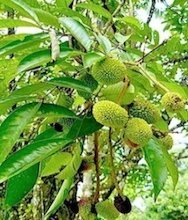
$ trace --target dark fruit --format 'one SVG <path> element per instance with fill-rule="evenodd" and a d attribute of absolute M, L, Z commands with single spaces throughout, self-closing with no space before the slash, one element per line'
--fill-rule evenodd
<path fill-rule="evenodd" d="M 119 195 L 115 197 L 114 200 L 114 205 L 119 212 L 123 214 L 127 214 L 127 213 L 131 212 L 132 208 L 132 207 L 131 203 L 128 197 L 126 196 L 123 197 Z"/>

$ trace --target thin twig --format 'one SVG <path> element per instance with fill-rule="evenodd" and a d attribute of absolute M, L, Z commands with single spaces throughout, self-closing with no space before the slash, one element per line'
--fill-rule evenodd
<path fill-rule="evenodd" d="M 170 38 L 167 40 L 165 40 L 160 44 L 155 47 L 149 52 L 144 55 L 142 55 L 144 56 L 135 62 L 142 64 L 140 63 L 143 63 L 145 58 L 158 49 L 162 46 L 165 45 Z"/>

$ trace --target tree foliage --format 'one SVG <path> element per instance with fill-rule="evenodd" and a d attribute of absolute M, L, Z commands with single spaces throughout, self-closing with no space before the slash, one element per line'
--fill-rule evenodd
<path fill-rule="evenodd" d="M 114 199 L 120 201 L 124 207 L 129 206 L 129 199 L 124 186 L 127 174 L 133 170 L 143 157 L 147 163 L 153 184 L 152 194 L 156 200 L 170 174 L 175 188 L 178 180 L 178 171 L 176 163 L 160 140 L 170 132 L 168 126 L 174 118 L 179 118 L 181 125 L 185 125 L 188 118 L 188 113 L 186 109 L 188 93 L 187 86 L 187 63 L 188 53 L 187 35 L 188 31 L 187 20 L 187 14 L 188 2 L 183 0 L 175 0 L 171 5 L 167 5 L 165 1 L 161 1 L 165 9 L 159 16 L 163 18 L 164 28 L 169 34 L 168 39 L 162 39 L 161 34 L 149 24 L 154 16 L 158 16 L 155 1 L 148 5 L 139 0 L 125 1 L 104 1 L 100 0 L 90 1 L 57 0 L 51 2 L 35 0 L 0 0 L 1 17 L 0 22 L 0 65 L 0 111 L 1 115 L 0 138 L 0 181 L 2 185 L 1 202 L 3 207 L 0 211 L 2 218 L 19 219 L 48 219 L 52 216 L 62 219 L 76 219 L 79 215 L 83 219 L 110 219 L 104 209 L 109 210 L 110 216 L 118 217 L 121 211 L 121 207 L 115 208 Z M 92 110 L 96 103 L 105 100 L 117 106 L 123 111 L 128 111 L 133 106 L 136 97 L 140 97 L 150 102 L 151 110 L 154 105 L 161 117 L 146 125 L 150 133 L 148 140 L 135 143 L 131 142 L 125 133 L 127 118 L 125 123 L 119 128 L 108 127 L 95 117 Z M 177 93 L 181 103 L 181 110 L 165 109 L 161 102 L 161 97 L 167 93 Z M 109 107 L 108 113 L 103 108 L 103 116 L 108 120 L 118 123 L 115 117 L 120 117 L 115 110 Z M 141 21 L 138 11 L 142 8 L 149 14 L 146 22 Z M 138 126 L 136 132 L 131 131 L 131 137 L 139 139 L 142 132 L 142 126 Z M 109 59 L 106 66 L 101 64 L 105 59 Z M 143 118 L 142 112 L 137 112 L 138 118 Z M 24 215 L 23 209 L 28 210 Z M 129 115 L 129 119 L 135 115 Z"/>

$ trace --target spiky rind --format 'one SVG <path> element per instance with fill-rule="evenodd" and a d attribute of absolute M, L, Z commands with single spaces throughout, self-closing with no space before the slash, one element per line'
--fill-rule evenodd
<path fill-rule="evenodd" d="M 146 122 L 150 124 L 154 123 L 160 119 L 160 112 L 158 108 L 155 105 L 141 97 L 137 97 L 132 104 L 129 109 L 129 114 L 133 117 L 141 118 L 145 120 Z"/>
<path fill-rule="evenodd" d="M 122 128 L 127 123 L 128 119 L 128 114 L 126 110 L 117 104 L 113 102 L 109 101 L 100 101 L 94 105 L 93 110 L 93 115 L 97 122 L 98 122 L 105 126 L 109 127 L 118 128 Z"/>
<path fill-rule="evenodd" d="M 142 146 L 148 143 L 152 136 L 152 132 L 151 128 L 145 120 L 138 118 L 133 118 L 128 121 L 128 122 L 125 129 L 125 139 L 137 145 Z"/>
<path fill-rule="evenodd" d="M 170 150 L 172 148 L 173 144 L 173 139 L 169 134 L 164 137 L 160 138 L 160 140 L 163 145 L 164 146 L 168 149 L 166 150 Z"/>
<path fill-rule="evenodd" d="M 168 92 L 162 97 L 161 102 L 164 108 L 168 111 L 172 111 L 172 112 L 180 110 L 184 107 L 184 103 L 182 99 L 181 95 L 175 92 Z"/>
<path fill-rule="evenodd" d="M 123 80 L 126 74 L 126 68 L 124 64 L 120 61 L 116 59 L 107 57 L 102 59 L 95 64 L 92 69 L 92 74 L 95 79 L 100 83 L 108 85 L 114 84 L 119 82 Z"/>
<path fill-rule="evenodd" d="M 85 75 L 81 75 L 79 78 L 79 80 L 80 80 L 86 84 L 91 90 L 91 91 L 95 91 L 97 89 L 98 83 L 94 78 L 92 75 L 88 74 L 83 74 Z M 84 98 L 86 99 L 90 99 L 92 95 L 93 94 L 81 91 L 78 91 L 78 94 Z"/>

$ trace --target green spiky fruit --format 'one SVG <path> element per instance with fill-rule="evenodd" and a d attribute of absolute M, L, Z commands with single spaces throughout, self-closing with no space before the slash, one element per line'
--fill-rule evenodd
<path fill-rule="evenodd" d="M 129 110 L 129 114 L 134 117 L 140 118 L 144 119 L 147 123 L 151 124 L 154 123 L 160 119 L 160 112 L 156 106 L 148 101 L 141 97 L 137 97 L 134 101 L 130 106 Z"/>
<path fill-rule="evenodd" d="M 92 92 L 96 90 L 98 86 L 98 82 L 96 81 L 92 75 L 89 74 L 85 74 L 81 76 L 80 75 L 79 80 L 80 80 L 86 84 L 91 90 Z M 85 92 L 81 91 L 78 91 L 78 94 L 87 100 L 91 98 L 92 94 L 90 93 Z"/>
<path fill-rule="evenodd" d="M 125 129 L 125 139 L 134 144 L 131 146 L 141 146 L 147 144 L 149 140 L 150 140 L 152 136 L 152 132 L 151 128 L 145 120 L 138 118 L 133 118 L 129 120 Z"/>
<path fill-rule="evenodd" d="M 166 150 L 170 150 L 171 149 L 173 145 L 173 139 L 172 138 L 169 134 L 167 135 L 166 136 L 159 139 L 163 145 L 164 146 L 168 149 Z"/>
<path fill-rule="evenodd" d="M 126 74 L 126 68 L 122 62 L 116 59 L 107 57 L 102 59 L 95 64 L 92 69 L 92 74 L 95 79 L 100 83 L 108 85 L 114 84 L 119 82 L 123 80 Z"/>
<path fill-rule="evenodd" d="M 122 128 L 127 123 L 128 119 L 128 114 L 126 110 L 117 104 L 113 102 L 109 101 L 100 101 L 94 105 L 93 110 L 93 115 L 96 120 L 96 121 L 105 126 L 109 127 L 118 128 Z"/>
<path fill-rule="evenodd" d="M 171 112 L 180 110 L 184 107 L 184 103 L 181 96 L 180 95 L 180 94 L 173 92 L 168 92 L 162 97 L 161 102 L 164 108 L 168 111 L 173 111 Z"/>

